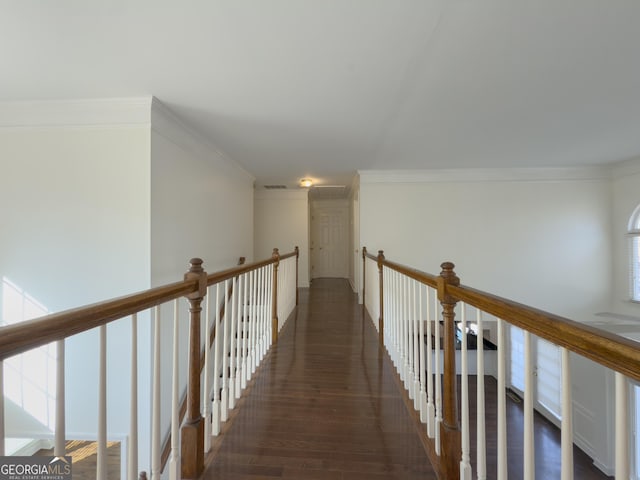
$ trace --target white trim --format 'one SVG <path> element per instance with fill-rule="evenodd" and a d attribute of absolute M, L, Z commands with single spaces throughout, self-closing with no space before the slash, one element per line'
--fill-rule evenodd
<path fill-rule="evenodd" d="M 574 427 L 574 443 L 590 457 L 594 460 L 594 465 L 596 462 L 596 451 L 594 446 L 580 431 L 575 428 L 575 424 L 581 421 L 593 426 L 595 431 L 595 414 L 589 409 L 584 406 L 574 398 L 573 403 Z M 606 467 L 603 462 L 597 461 L 601 466 L 597 467 L 602 470 L 602 468 L 611 468 L 610 466 Z M 580 417 L 577 422 L 575 417 Z"/>
<path fill-rule="evenodd" d="M 141 125 L 149 125 L 151 121 L 150 111 L 152 102 L 152 96 L 142 96 L 144 97 L 88 99 L 33 101 L 18 101 L 0 102 L 0 128 L 12 128 L 71 127 Z"/>
<path fill-rule="evenodd" d="M 300 200 L 308 200 L 308 189 L 281 189 L 267 190 L 263 188 L 258 188 L 254 190 L 254 199 L 277 199 Z"/>
<path fill-rule="evenodd" d="M 42 438 L 30 439 L 27 435 L 27 443 L 19 447 L 15 450 L 11 451 L 7 450 L 6 455 L 9 456 L 31 456 L 37 452 L 42 449 L 48 450 L 53 448 L 54 442 L 49 438 Z"/>
<path fill-rule="evenodd" d="M 239 173 L 249 181 L 254 182 L 256 178 L 237 162 L 232 159 L 209 140 L 194 130 L 182 121 L 178 116 L 159 100 L 153 96 L 150 105 L 150 110 L 151 130 L 188 151 L 192 152 L 197 156 L 206 160 L 210 160 L 212 155 L 220 159 L 234 170 Z"/>
<path fill-rule="evenodd" d="M 612 178 L 616 179 L 631 175 L 640 174 L 640 157 L 639 157 L 617 162 L 612 165 Z"/>
<path fill-rule="evenodd" d="M 606 180 L 611 179 L 611 168 L 604 166 L 591 166 L 587 167 L 509 168 L 484 168 L 450 169 L 398 170 L 359 170 L 360 184 L 393 183 L 429 183 L 452 182 L 515 182 L 520 181 L 524 182 L 539 181 L 583 181 Z"/>

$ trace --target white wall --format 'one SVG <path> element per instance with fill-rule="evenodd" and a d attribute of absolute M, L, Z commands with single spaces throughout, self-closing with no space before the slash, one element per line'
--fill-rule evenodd
<path fill-rule="evenodd" d="M 139 290 L 149 287 L 149 126 L 42 127 L 0 128 L 0 203 L 2 226 L 0 238 L 0 276 L 8 277 L 52 311 L 58 311 Z M 90 332 L 70 338 L 67 342 L 67 391 L 81 393 L 67 396 L 67 429 L 69 438 L 82 438 L 96 431 L 97 393 L 97 333 Z M 108 327 L 109 373 L 113 385 L 128 384 L 128 359 L 120 354 L 123 348 L 128 348 L 128 329 L 119 321 Z M 109 429 L 121 435 L 128 431 L 128 419 L 115 413 L 121 411 L 128 412 L 127 397 L 117 387 L 108 392 Z"/>
<path fill-rule="evenodd" d="M 0 238 L 0 276 L 6 276 L 54 312 L 183 279 L 191 257 L 200 256 L 208 272 L 235 265 L 240 256 L 251 258 L 253 251 L 253 178 L 206 141 L 193 134 L 157 101 L 147 97 L 139 99 L 96 100 L 15 104 L 0 108 L 0 201 L 3 223 Z M 91 331 L 67 340 L 67 438 L 96 438 L 97 423 L 98 333 Z M 108 326 L 108 438 L 123 441 L 129 432 L 130 320 L 122 319 Z M 141 443 L 150 439 L 151 344 L 153 339 L 149 315 L 139 315 L 139 434 Z M 181 299 L 181 382 L 186 383 L 187 302 Z M 168 352 L 172 338 L 171 307 L 163 309 L 163 352 Z M 162 378 L 164 423 L 163 434 L 168 429 L 170 376 Z M 139 452 L 139 469 L 150 470 L 150 445 L 142 443 Z M 170 355 L 163 355 L 163 365 L 169 374 Z M 11 123 L 16 118 L 21 122 L 18 128 Z"/>
<path fill-rule="evenodd" d="M 438 275 L 442 261 L 453 261 L 462 283 L 560 314 L 574 317 L 589 316 L 608 306 L 610 297 L 611 259 L 610 225 L 611 187 L 607 179 L 551 181 L 428 181 L 405 183 L 372 183 L 364 173 L 361 177 L 361 243 L 371 251 L 384 249 L 386 257 Z"/>
<path fill-rule="evenodd" d="M 279 248 L 281 253 L 288 253 L 298 246 L 300 251 L 299 264 L 299 286 L 305 288 L 309 286 L 309 218 L 308 195 L 307 190 L 293 191 L 274 191 L 260 190 L 255 192 L 254 215 L 254 256 L 257 261 L 270 257 L 274 247 Z"/>

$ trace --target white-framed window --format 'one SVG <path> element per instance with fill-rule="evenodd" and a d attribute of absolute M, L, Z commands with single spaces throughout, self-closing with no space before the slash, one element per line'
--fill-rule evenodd
<path fill-rule="evenodd" d="M 638 205 L 631 216 L 629 222 L 628 229 L 628 233 L 630 245 L 630 292 L 631 300 L 634 301 L 640 302 L 640 205 Z"/>

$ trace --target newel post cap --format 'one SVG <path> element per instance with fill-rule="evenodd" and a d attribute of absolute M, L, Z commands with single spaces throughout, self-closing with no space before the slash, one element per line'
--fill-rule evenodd
<path fill-rule="evenodd" d="M 447 285 L 460 286 L 460 279 L 456 274 L 454 270 L 455 266 L 453 262 L 443 262 L 441 265 L 442 270 L 437 280 L 438 288 L 438 298 L 442 303 L 453 304 L 457 303 L 456 299 L 447 293 Z"/>
<path fill-rule="evenodd" d="M 190 260 L 190 268 L 184 276 L 184 281 L 198 280 L 198 290 L 187 295 L 187 298 L 191 300 L 202 299 L 206 295 L 207 285 L 207 274 L 202 267 L 203 261 L 202 259 L 197 257 Z"/>

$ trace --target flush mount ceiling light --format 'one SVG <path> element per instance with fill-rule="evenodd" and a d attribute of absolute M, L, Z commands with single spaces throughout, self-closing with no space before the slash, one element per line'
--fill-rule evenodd
<path fill-rule="evenodd" d="M 300 187 L 307 188 L 311 187 L 313 184 L 313 183 L 312 179 L 308 178 L 304 178 L 300 180 Z"/>

